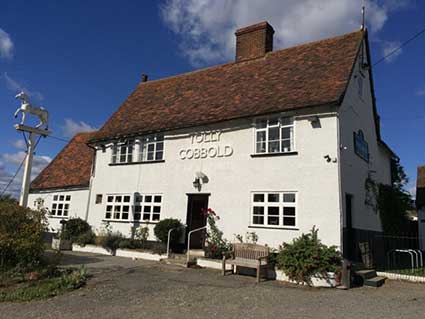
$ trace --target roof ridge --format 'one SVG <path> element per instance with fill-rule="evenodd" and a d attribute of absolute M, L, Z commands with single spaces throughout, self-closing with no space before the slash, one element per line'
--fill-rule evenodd
<path fill-rule="evenodd" d="M 306 46 L 313 45 L 340 38 L 345 37 L 352 34 L 357 33 L 366 32 L 362 30 L 356 30 L 358 31 L 353 31 L 342 34 L 339 35 L 312 41 L 299 44 L 289 47 L 279 49 L 268 52 L 263 56 L 239 62 L 233 61 L 215 65 L 204 67 L 206 68 L 197 69 L 186 72 L 164 77 L 162 78 L 149 80 L 145 82 L 140 82 L 136 87 L 148 85 L 151 83 L 168 80 L 174 78 L 186 76 L 205 71 L 217 68 L 217 69 L 223 67 L 231 65 L 238 65 L 250 63 L 258 61 L 268 56 L 283 52 L 284 51 L 299 48 Z"/>

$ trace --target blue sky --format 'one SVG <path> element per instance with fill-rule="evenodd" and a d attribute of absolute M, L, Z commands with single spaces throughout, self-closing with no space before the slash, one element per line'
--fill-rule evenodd
<path fill-rule="evenodd" d="M 151 79 L 163 77 L 233 60 L 234 51 L 234 29 L 267 19 L 275 29 L 275 48 L 281 48 L 359 29 L 361 0 L 294 1 L 278 0 L 257 1 L 253 0 L 235 0 L 197 1 L 193 0 L 147 1 L 50 1 L 36 2 L 3 0 L 1 5 L 0 18 L 0 191 L 23 157 L 22 138 L 14 129 L 13 113 L 19 104 L 13 97 L 21 89 L 27 90 L 34 104 L 42 105 L 50 111 L 50 124 L 54 136 L 69 139 L 76 131 L 98 128 L 120 105 L 140 81 L 141 73 L 147 73 Z M 378 109 L 382 119 L 382 134 L 384 139 L 400 157 L 411 180 L 408 188 L 413 190 L 417 165 L 425 163 L 425 34 L 373 69 Z M 386 53 L 425 27 L 425 0 L 386 0 L 382 1 L 365 1 L 367 9 L 367 23 L 370 33 L 372 58 L 375 62 Z M 41 140 L 37 148 L 34 174 L 38 173 L 64 145 L 60 140 L 49 138 Z M 19 189 L 20 174 L 11 188 L 12 192 Z"/>

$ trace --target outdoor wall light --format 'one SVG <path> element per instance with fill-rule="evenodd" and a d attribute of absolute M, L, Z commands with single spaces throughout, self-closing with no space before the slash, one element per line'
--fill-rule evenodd
<path fill-rule="evenodd" d="M 199 192 L 201 189 L 201 183 L 200 178 L 196 177 L 195 176 L 195 181 L 194 179 L 193 184 L 194 188 L 198 190 Z"/>

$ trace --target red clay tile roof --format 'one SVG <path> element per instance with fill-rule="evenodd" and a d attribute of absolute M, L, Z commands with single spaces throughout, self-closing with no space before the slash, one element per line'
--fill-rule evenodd
<path fill-rule="evenodd" d="M 92 142 L 129 135 L 182 128 L 207 124 L 233 119 L 277 112 L 330 103 L 338 103 L 345 92 L 364 32 L 357 31 L 340 36 L 267 53 L 264 57 L 249 61 L 220 65 L 172 77 L 140 83 L 127 99 L 94 136 Z"/>
<path fill-rule="evenodd" d="M 87 146 L 87 142 L 94 137 L 96 132 L 88 132 L 84 133 L 77 133 L 72 139 L 44 170 L 31 182 L 31 190 L 36 190 L 60 188 L 75 187 L 88 187 L 90 179 L 92 162 L 93 162 L 94 154 L 93 150 Z"/>
<path fill-rule="evenodd" d="M 425 207 L 425 166 L 420 166 L 418 167 L 417 180 L 417 184 L 416 203 L 418 208 Z"/>

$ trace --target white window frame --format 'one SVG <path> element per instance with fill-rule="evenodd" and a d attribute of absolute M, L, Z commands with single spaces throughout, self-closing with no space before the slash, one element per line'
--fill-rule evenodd
<path fill-rule="evenodd" d="M 141 162 L 147 162 L 160 161 L 164 159 L 164 134 L 152 134 L 139 138 L 139 151 L 138 160 Z M 149 158 L 149 154 L 153 154 L 153 158 Z M 161 156 L 158 155 L 161 154 Z"/>
<path fill-rule="evenodd" d="M 141 193 L 134 197 L 134 201 L 133 220 L 142 223 L 156 223 L 161 220 L 161 216 L 163 212 L 162 205 L 163 207 L 163 200 L 164 196 L 160 193 Z M 140 218 L 136 218 L 136 214 L 140 214 Z M 154 211 L 159 207 L 159 213 Z M 161 201 L 155 201 L 159 197 Z M 149 197 L 151 201 L 146 201 Z M 144 218 L 147 214 L 149 218 Z"/>
<path fill-rule="evenodd" d="M 134 139 L 128 139 L 128 140 L 121 142 L 117 142 L 113 144 L 112 151 L 111 162 L 112 164 L 129 163 L 133 162 L 134 158 L 134 153 L 135 143 Z M 124 153 L 123 151 L 123 147 L 125 151 Z"/>
<path fill-rule="evenodd" d="M 286 229 L 284 228 L 297 229 L 298 227 L 298 191 L 252 191 L 250 194 L 251 197 L 250 202 L 250 227 L 267 228 L 279 228 Z M 269 214 L 268 207 L 278 207 L 279 213 L 278 225 L 273 224 L 269 224 Z M 268 200 L 269 194 L 279 194 L 279 198 L 278 202 L 269 202 Z M 295 208 L 295 215 L 284 215 L 285 207 L 291 207 Z M 295 202 L 284 202 L 284 195 L 289 194 L 295 196 Z M 294 225 L 284 225 L 284 217 L 289 218 L 294 218 L 295 220 Z M 264 195 L 264 202 L 254 202 L 254 195 Z M 254 207 L 263 207 L 263 215 L 254 214 Z M 263 223 L 254 223 L 254 216 L 263 216 Z M 276 215 L 271 215 L 272 217 Z"/>
<path fill-rule="evenodd" d="M 114 194 L 106 194 L 106 199 L 105 203 L 103 219 L 107 221 L 121 221 L 130 222 L 132 218 L 132 195 L 128 193 L 116 193 Z M 123 218 L 123 214 L 127 213 L 127 218 Z M 124 207 L 128 207 L 126 212 Z M 112 201 L 109 200 L 112 196 Z M 108 216 L 109 213 L 109 218 Z"/>
<path fill-rule="evenodd" d="M 296 152 L 296 145 L 295 140 L 296 132 L 296 122 L 294 116 L 285 116 L 276 116 L 264 118 L 258 118 L 254 120 L 254 154 L 270 154 L 289 153 Z M 269 130 L 272 128 L 279 128 L 279 138 L 276 140 L 270 141 L 269 136 Z M 274 142 L 279 142 L 279 150 L 273 152 L 269 150 L 270 142 Z M 290 128 L 290 138 L 282 138 L 282 130 L 285 128 Z M 257 141 L 258 133 L 262 132 L 266 133 L 265 134 L 265 141 Z M 289 150 L 283 150 L 282 143 L 289 140 L 290 142 L 290 146 Z M 265 143 L 265 147 L 264 151 L 258 151 L 257 145 L 263 142 Z M 291 124 L 282 124 L 283 119 L 290 119 Z M 265 121 L 266 123 L 265 127 L 259 128 L 259 123 Z M 277 121 L 277 124 L 269 124 L 273 121 Z"/>
<path fill-rule="evenodd" d="M 68 194 L 55 194 L 53 196 L 51 208 L 49 211 L 49 216 L 52 217 L 69 218 L 69 213 L 71 205 L 71 202 L 72 196 Z"/>

